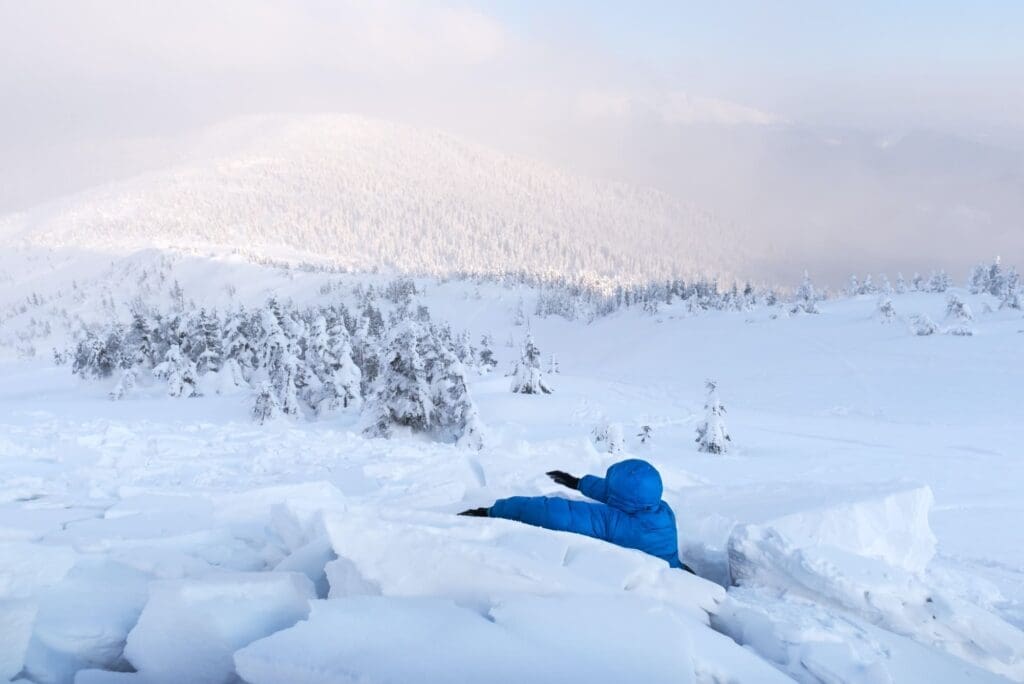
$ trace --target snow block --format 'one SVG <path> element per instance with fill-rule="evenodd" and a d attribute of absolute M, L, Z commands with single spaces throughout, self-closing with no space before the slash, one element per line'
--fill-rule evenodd
<path fill-rule="evenodd" d="M 507 597 L 481 613 L 444 599 L 417 597 L 359 597 L 313 602 L 309 620 L 249 645 L 234 656 L 239 675 L 251 684 L 337 684 L 345 682 L 373 682 L 377 684 L 480 682 L 499 684 L 588 682 L 592 684 L 628 682 L 694 682 L 689 630 L 708 628 L 679 616 L 653 602 L 629 598 L 595 600 L 584 597 Z"/>
<path fill-rule="evenodd" d="M 880 628 L 859 617 L 835 613 L 833 609 L 772 589 L 742 587 L 733 589 L 712 622 L 717 629 L 774 664 L 797 681 L 817 684 L 821 682 L 847 682 L 853 684 L 898 684 L 904 682 L 929 682 L 987 684 L 1006 682 L 1004 678 L 935 649 L 928 648 L 908 638 Z"/>
<path fill-rule="evenodd" d="M 234 671 L 232 656 L 235 651 L 257 639 L 289 627 L 308 615 L 309 601 L 316 595 L 309 578 L 296 572 L 244 573 L 226 572 L 197 579 L 156 582 L 151 586 L 150 597 L 135 628 L 128 634 L 125 655 L 147 684 L 169 684 L 181 682 L 218 684 L 233 681 Z"/>
<path fill-rule="evenodd" d="M 0 659 L 0 680 L 5 681 L 14 679 L 23 668 L 24 658 L 30 639 L 37 608 L 35 601 L 25 599 L 0 599 Z"/>
<path fill-rule="evenodd" d="M 729 550 L 731 566 L 740 588 L 768 587 L 820 607 L 830 607 L 840 615 L 851 616 L 911 639 L 937 651 L 950 654 L 992 672 L 1024 682 L 1024 632 L 991 613 L 956 597 L 947 596 L 927 585 L 921 576 L 890 565 L 881 560 L 847 552 L 832 546 L 802 548 L 793 544 L 776 530 L 759 526 L 743 526 L 734 531 Z"/>
<path fill-rule="evenodd" d="M 625 591 L 662 600 L 703 623 L 724 593 L 721 587 L 678 570 L 651 556 L 579 535 L 551 531 L 502 520 L 471 519 L 420 512 L 410 513 L 372 509 L 351 509 L 347 514 L 325 516 L 324 525 L 337 559 L 326 566 L 331 598 L 362 594 L 380 594 L 386 596 L 432 596 L 453 599 L 465 605 L 488 605 L 493 596 L 523 593 L 538 595 L 568 594 L 617 595 Z"/>
<path fill-rule="evenodd" d="M 904 483 L 894 483 L 824 487 L 820 484 L 802 483 L 771 483 L 741 487 L 699 487 L 680 490 L 667 497 L 675 509 L 680 523 L 680 537 L 684 542 L 683 555 L 707 575 L 722 575 L 723 584 L 729 581 L 726 564 L 730 535 L 738 525 L 753 525 L 776 531 L 798 548 L 832 547 L 852 554 L 875 558 L 912 573 L 921 573 L 935 555 L 936 539 L 927 518 L 934 501 L 930 487 Z M 693 545 L 688 549 L 686 539 Z"/>
<path fill-rule="evenodd" d="M 149 576 L 121 564 L 101 559 L 82 559 L 68 574 L 62 582 L 42 596 L 25 660 L 26 674 L 40 684 L 70 684 L 78 670 L 89 668 L 124 669 L 126 665 L 122 658 L 125 640 L 129 631 L 136 623 L 148 597 Z"/>
<path fill-rule="evenodd" d="M 0 679 L 12 679 L 22 670 L 38 606 L 38 600 L 51 587 L 61 581 L 75 563 L 77 554 L 69 548 L 26 542 L 2 542 L 0 546 Z"/>

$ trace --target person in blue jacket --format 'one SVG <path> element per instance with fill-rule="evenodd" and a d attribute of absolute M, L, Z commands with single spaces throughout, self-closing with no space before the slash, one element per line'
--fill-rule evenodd
<path fill-rule="evenodd" d="M 676 522 L 674 513 L 668 504 L 661 500 L 663 486 L 659 472 L 648 462 L 637 459 L 628 459 L 612 465 L 608 470 L 605 478 L 589 475 L 579 478 L 558 470 L 546 473 L 553 481 L 572 489 L 576 489 L 595 502 L 587 502 L 556 497 L 514 497 L 498 500 L 489 508 L 469 509 L 459 515 L 510 519 L 549 529 L 572 532 L 600 539 L 628 548 L 637 549 L 664 560 L 672 567 L 689 570 L 679 559 Z"/>

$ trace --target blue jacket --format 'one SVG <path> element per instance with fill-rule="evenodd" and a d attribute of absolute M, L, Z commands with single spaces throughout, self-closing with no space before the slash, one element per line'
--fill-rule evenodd
<path fill-rule="evenodd" d="M 499 500 L 488 510 L 491 517 L 510 519 L 549 529 L 572 532 L 604 540 L 621 546 L 640 550 L 664 560 L 673 568 L 681 567 L 678 551 L 676 520 L 673 511 L 661 498 L 663 487 L 659 472 L 644 460 L 630 459 L 612 465 L 604 478 L 588 475 L 580 480 L 579 491 L 596 503 L 553 497 L 513 497 Z"/>

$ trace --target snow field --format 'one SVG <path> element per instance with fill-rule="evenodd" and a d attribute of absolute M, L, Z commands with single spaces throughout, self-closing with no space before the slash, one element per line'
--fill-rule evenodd
<path fill-rule="evenodd" d="M 553 395 L 515 396 L 501 374 L 475 379 L 471 388 L 491 437 L 481 453 L 410 437 L 370 441 L 354 433 L 354 419 L 252 425 L 244 396 L 173 400 L 154 392 L 111 403 L 103 383 L 84 383 L 42 362 L 0 364 L 0 609 L 2 675 L 29 681 L 123 682 L 176 681 L 400 681 L 413 671 L 421 681 L 444 681 L 454 668 L 473 673 L 485 658 L 509 657 L 507 672 L 545 681 L 546 673 L 594 672 L 594 681 L 622 681 L 621 662 L 648 680 L 715 681 L 1022 681 L 1024 572 L 1021 442 L 1021 320 L 1002 311 L 979 317 L 974 338 L 919 337 L 875 319 L 873 297 L 822 303 L 822 315 L 772 320 L 765 311 L 692 317 L 669 308 L 654 316 L 628 311 L 588 325 L 549 318 L 530 322 L 542 354 L 556 353 L 563 373 L 550 377 Z M 661 470 L 679 522 L 682 556 L 713 582 L 670 571 L 638 552 L 500 521 L 459 519 L 450 514 L 513 494 L 572 494 L 542 475 L 548 469 L 600 473 L 619 457 L 592 443 L 593 427 L 610 421 L 622 426 L 624 453 L 650 460 Z M 452 283 L 430 294 L 433 313 L 494 334 L 503 370 L 518 353 L 500 342 L 525 331 L 507 323 L 513 303 L 474 302 Z M 717 379 L 733 444 L 725 455 L 699 454 L 694 439 L 708 376 Z M 944 299 L 914 294 L 893 298 L 897 312 L 923 311 L 941 320 Z M 654 431 L 645 445 L 636 436 L 644 423 Z"/>

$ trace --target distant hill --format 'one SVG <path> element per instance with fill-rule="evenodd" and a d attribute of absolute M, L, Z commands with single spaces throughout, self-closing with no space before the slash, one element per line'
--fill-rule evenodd
<path fill-rule="evenodd" d="M 743 237 L 739 229 L 657 191 L 573 176 L 532 160 L 507 155 L 437 132 L 350 116 L 326 116 L 296 119 L 265 119 L 222 125 L 211 133 L 238 142 L 231 152 L 83 192 L 0 220 L 0 236 L 15 245 L 54 248 L 73 248 L 122 255 L 150 247 L 200 253 L 227 250 L 254 259 L 298 259 L 337 266 L 354 271 L 384 270 L 433 275 L 522 272 L 537 276 L 565 276 L 595 281 L 632 282 L 700 274 L 731 275 L 744 273 Z"/>

